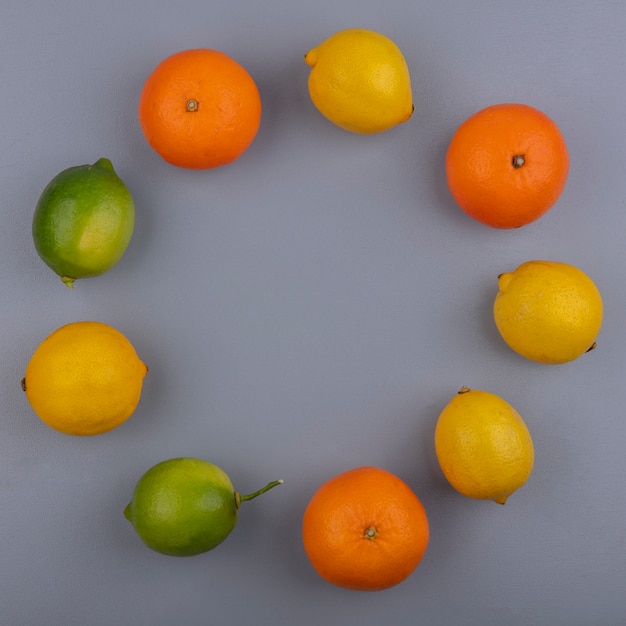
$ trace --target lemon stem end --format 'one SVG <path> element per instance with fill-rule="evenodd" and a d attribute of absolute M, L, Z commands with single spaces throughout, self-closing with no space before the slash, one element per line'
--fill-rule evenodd
<path fill-rule="evenodd" d="M 498 275 L 497 279 L 499 291 L 504 291 L 513 278 L 513 274 L 510 272 L 505 272 Z"/>
<path fill-rule="evenodd" d="M 304 57 L 305 63 L 311 67 L 313 67 L 317 64 L 318 58 L 317 52 L 316 49 L 312 49 L 304 55 Z"/>

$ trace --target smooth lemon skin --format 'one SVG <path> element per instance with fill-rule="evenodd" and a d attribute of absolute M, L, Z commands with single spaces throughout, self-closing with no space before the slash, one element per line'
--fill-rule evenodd
<path fill-rule="evenodd" d="M 103 274 L 119 262 L 130 243 L 135 223 L 135 205 L 129 190 L 116 173 L 109 159 L 101 158 L 94 164 L 77 166 L 66 169 L 53 178 L 43 191 L 37 203 L 32 224 L 32 235 L 36 250 L 43 261 L 71 287 L 75 279 L 92 277 Z"/>
<path fill-rule="evenodd" d="M 512 272 L 505 272 L 498 277 L 499 290 L 494 300 L 493 313 L 496 326 L 503 339 L 510 348 L 527 359 L 546 364 L 560 364 L 573 361 L 594 347 L 602 325 L 603 315 L 603 304 L 601 294 L 592 280 L 583 272 L 574 266 L 560 262 L 536 260 L 524 263 Z"/>
<path fill-rule="evenodd" d="M 464 388 L 444 408 L 438 419 L 435 431 L 435 450 L 443 474 L 454 489 L 470 498 L 491 500 L 502 504 L 529 479 L 534 465 L 534 446 L 529 430 L 518 412 L 499 396 L 485 391 Z"/>
<path fill-rule="evenodd" d="M 137 482 L 131 501 L 124 510 L 124 515 L 131 523 L 146 546 L 159 553 L 171 556 L 193 556 L 213 549 L 227 538 L 236 524 L 238 511 L 235 490 L 227 474 L 216 465 L 199 459 L 189 458 L 176 458 L 159 463 L 147 471 Z"/>
<path fill-rule="evenodd" d="M 311 68 L 308 81 L 308 87 L 311 100 L 322 115 L 341 128 L 354 133 L 367 134 L 383 132 L 408 120 L 413 112 L 413 101 L 410 74 L 405 58 L 396 44 L 384 35 L 366 29 L 347 29 L 336 33 L 305 54 L 305 61 Z"/>
<path fill-rule="evenodd" d="M 22 385 L 30 405 L 41 420 L 52 428 L 68 435 L 90 436 L 110 431 L 123 423 L 133 414 L 140 399 L 143 381 L 148 369 L 139 358 L 133 346 L 123 334 L 108 325 L 98 322 L 85 321 L 66 325 L 58 329 L 39 345 L 28 363 Z"/>

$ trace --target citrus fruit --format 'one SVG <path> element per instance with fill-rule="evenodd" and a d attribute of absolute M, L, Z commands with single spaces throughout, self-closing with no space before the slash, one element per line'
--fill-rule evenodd
<path fill-rule="evenodd" d="M 487 107 L 468 118 L 455 132 L 446 153 L 446 171 L 448 186 L 453 197 L 462 210 L 478 221 L 494 228 L 504 229 L 521 227 L 538 219 L 554 205 L 565 187 L 569 166 L 569 157 L 565 141 L 558 127 L 546 114 L 526 104 L 505 103 Z"/>
<path fill-rule="evenodd" d="M 282 483 L 282 480 L 272 482 L 258 491 L 248 495 L 242 495 L 236 492 L 228 475 L 216 465 L 198 458 L 182 457 L 160 462 L 142 475 L 135 487 L 131 500 L 124 510 L 124 516 L 129 520 L 144 543 L 154 551 L 171 556 L 193 556 L 213 549 L 227 538 L 235 526 L 241 502 L 251 499 Z"/>
<path fill-rule="evenodd" d="M 311 100 L 322 115 L 338 126 L 348 131 L 365 134 L 382 132 L 408 120 L 413 112 L 413 105 L 410 75 L 404 56 L 396 44 L 386 36 L 370 30 L 360 29 L 347 29 L 335 33 L 305 54 L 305 61 L 311 68 L 308 80 L 308 87 Z"/>
<path fill-rule="evenodd" d="M 353 590 L 374 591 L 389 588 L 405 580 L 416 568 L 424 556 L 429 540 L 429 525 L 423 505 L 406 483 L 388 471 L 376 467 L 364 466 L 347 471 L 332 478 L 319 487 L 307 505 L 303 519 L 302 534 L 305 551 L 313 567 L 322 578 L 335 585 Z"/>
<path fill-rule="evenodd" d="M 500 274 L 498 278 L 499 289 L 493 305 L 493 313 L 496 326 L 503 339 L 514 351 L 531 360 L 547 364 L 559 364 L 572 361 L 594 347 L 601 328 L 603 315 L 603 303 L 599 290 L 589 276 L 574 266 L 561 262 L 534 260 L 522 264 L 514 271 Z"/>
<path fill-rule="evenodd" d="M 470 498 L 492 500 L 503 505 L 510 495 L 526 483 L 532 471 L 534 462 L 534 447 L 528 428 L 519 414 L 512 406 L 495 394 L 463 387 L 449 402 L 439 416 L 435 431 L 435 448 L 438 461 L 445 477 L 455 490 Z"/>
<path fill-rule="evenodd" d="M 37 347 L 28 364 L 21 384 L 27 398 L 35 412 L 44 423 L 61 432 L 72 435 L 94 435 L 106 432 L 120 425 L 130 417 L 139 402 L 143 380 L 147 372 L 147 367 L 138 357 L 132 345 L 124 335 L 110 326 L 100 322 L 84 321 L 67 324 L 56 330 Z"/>
<path fill-rule="evenodd" d="M 227 164 L 238 158 L 251 144 L 259 129 L 261 117 L 261 100 L 257 86 L 247 70 L 234 60 L 220 51 L 201 48 L 180 51 L 161 61 L 147 78 L 140 96 L 138 108 L 139 121 L 148 144 L 167 162 L 178 167 L 193 169 L 209 169 Z"/>
<path fill-rule="evenodd" d="M 47 184 L 38 201 L 32 223 L 32 235 L 36 250 L 42 259 L 63 281 L 68 287 L 72 287 L 75 280 L 100 275 L 110 269 L 121 259 L 132 237 L 135 220 L 135 208 L 132 196 L 124 183 L 117 175 L 109 159 L 101 158 L 92 165 L 85 164 L 64 169 Z"/>

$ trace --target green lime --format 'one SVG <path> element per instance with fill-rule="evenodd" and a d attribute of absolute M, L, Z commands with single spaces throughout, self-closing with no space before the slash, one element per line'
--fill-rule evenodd
<path fill-rule="evenodd" d="M 244 496 L 236 492 L 228 475 L 217 466 L 201 459 L 182 457 L 161 462 L 149 469 L 137 482 L 131 501 L 124 510 L 124 516 L 129 520 L 144 543 L 154 551 L 171 556 L 192 556 L 209 551 L 225 540 L 236 524 L 240 502 L 254 498 L 284 481 L 271 482 L 257 492 Z"/>
<path fill-rule="evenodd" d="M 134 227 L 135 211 L 133 199 L 125 184 L 118 176 L 109 159 L 101 158 L 92 165 L 87 164 L 71 167 L 61 172 L 50 181 L 39 198 L 33 218 L 32 233 L 36 250 L 44 262 L 71 288 L 75 279 L 97 276 L 107 271 L 121 259 L 131 239 Z"/>

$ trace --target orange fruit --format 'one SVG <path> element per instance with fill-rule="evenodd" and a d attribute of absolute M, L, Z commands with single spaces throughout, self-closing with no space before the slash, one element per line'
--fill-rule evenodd
<path fill-rule="evenodd" d="M 249 146 L 257 134 L 261 117 L 261 100 L 257 86 L 247 70 L 234 60 L 220 51 L 208 49 L 192 49 L 175 53 L 159 63 L 145 82 L 139 100 L 138 115 L 142 130 L 150 146 L 168 163 L 182 168 L 205 169 L 225 165 L 237 159 Z"/>
<path fill-rule="evenodd" d="M 494 228 L 517 228 L 537 220 L 555 204 L 565 186 L 569 168 L 569 157 L 565 141 L 558 127 L 547 115 L 529 105 L 510 103 L 487 107 L 468 118 L 455 132 L 446 154 L 446 170 L 448 186 L 455 201 L 465 212 L 478 221 Z"/>
<path fill-rule="evenodd" d="M 429 539 L 429 525 L 423 505 L 407 484 L 391 473 L 379 468 L 366 466 L 353 469 L 338 475 L 324 483 L 311 498 L 303 517 L 302 534 L 305 551 L 313 567 L 322 578 L 335 585 L 355 590 L 372 591 L 386 589 L 403 581 L 413 572 L 423 558 Z"/>

